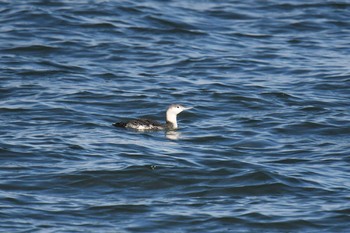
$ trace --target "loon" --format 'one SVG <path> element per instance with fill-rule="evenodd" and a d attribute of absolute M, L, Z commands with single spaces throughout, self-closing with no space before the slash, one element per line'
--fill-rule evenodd
<path fill-rule="evenodd" d="M 156 121 L 151 120 L 147 119 L 137 119 L 131 120 L 127 122 L 118 122 L 113 124 L 113 126 L 125 128 L 129 128 L 138 130 L 142 131 L 143 130 L 174 130 L 178 128 L 177 119 L 177 115 L 183 111 L 186 110 L 192 109 L 192 107 L 185 107 L 179 104 L 173 104 L 168 107 L 168 108 L 166 112 L 166 124 L 162 124 Z"/>

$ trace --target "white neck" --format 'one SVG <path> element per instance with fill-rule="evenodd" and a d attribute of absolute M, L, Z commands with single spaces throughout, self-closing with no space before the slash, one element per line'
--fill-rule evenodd
<path fill-rule="evenodd" d="M 166 114 L 166 121 L 172 123 L 175 130 L 176 129 L 178 128 L 177 121 L 177 114 L 173 112 L 169 111 L 167 111 Z"/>

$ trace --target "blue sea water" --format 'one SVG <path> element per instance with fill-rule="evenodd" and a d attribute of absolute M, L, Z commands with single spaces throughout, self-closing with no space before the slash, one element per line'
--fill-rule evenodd
<path fill-rule="evenodd" d="M 0 8 L 0 232 L 259 232 L 350 232 L 350 1 L 301 1 L 253 0 L 243 1 L 187 0 L 109 1 L 105 0 L 51 1 L 37 0 L 19 1 L 1 0 Z M 178 115 L 180 129 L 175 132 L 137 132 L 113 127 L 111 123 L 144 116 L 163 122 L 166 108 L 173 102 L 195 107 Z"/>

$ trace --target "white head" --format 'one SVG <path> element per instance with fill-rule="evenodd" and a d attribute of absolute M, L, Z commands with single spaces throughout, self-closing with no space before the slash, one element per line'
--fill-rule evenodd
<path fill-rule="evenodd" d="M 177 124 L 177 114 L 178 114 L 185 110 L 191 109 L 193 107 L 185 107 L 179 104 L 173 104 L 169 106 L 166 113 L 166 121 L 171 123 L 172 124 L 174 129 L 176 129 L 178 127 Z"/>

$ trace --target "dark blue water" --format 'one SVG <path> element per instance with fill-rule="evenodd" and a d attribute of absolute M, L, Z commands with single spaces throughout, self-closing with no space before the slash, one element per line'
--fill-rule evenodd
<path fill-rule="evenodd" d="M 314 232 L 350 232 L 350 1 L 279 1 L 275 0 L 221 1 L 208 0 L 148 1 L 64 1 L 5 1 L 0 2 L 0 232 Z M 196 107 L 179 115 L 179 130 L 175 132 L 138 132 L 115 128 L 111 123 L 137 117 L 145 117 L 163 121 L 166 107 L 174 102 Z"/>

